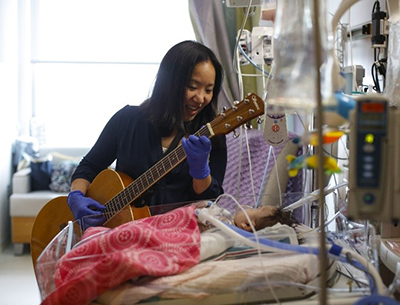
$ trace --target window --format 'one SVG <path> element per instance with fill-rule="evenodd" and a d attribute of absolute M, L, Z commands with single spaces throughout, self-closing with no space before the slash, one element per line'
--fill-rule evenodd
<path fill-rule="evenodd" d="M 92 146 L 109 118 L 118 110 L 127 104 L 137 105 L 147 98 L 153 84 L 160 61 L 169 48 L 181 40 L 195 40 L 189 15 L 188 2 L 184 0 L 160 0 L 144 1 L 122 0 L 32 0 L 31 22 L 32 26 L 32 55 L 31 59 L 32 77 L 32 116 L 35 122 L 43 123 L 41 136 L 47 145 L 56 146 Z"/>

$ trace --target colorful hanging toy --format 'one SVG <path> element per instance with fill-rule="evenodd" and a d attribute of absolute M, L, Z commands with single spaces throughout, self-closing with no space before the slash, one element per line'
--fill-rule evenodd
<path fill-rule="evenodd" d="M 288 169 L 289 177 L 294 177 L 298 175 L 300 169 L 316 169 L 318 166 L 318 159 L 316 155 L 302 155 L 297 157 L 293 155 L 287 155 L 286 158 L 289 162 Z M 342 173 L 341 169 L 338 167 L 336 159 L 330 156 L 324 156 L 324 172 L 326 175 L 330 175 L 334 173 Z M 345 132 L 338 130 L 332 130 L 330 129 L 323 132 L 323 144 L 331 144 L 337 141 Z M 318 135 L 314 132 L 303 138 L 302 139 L 298 138 L 293 139 L 293 142 L 297 144 L 301 143 L 316 146 L 318 145 Z"/>

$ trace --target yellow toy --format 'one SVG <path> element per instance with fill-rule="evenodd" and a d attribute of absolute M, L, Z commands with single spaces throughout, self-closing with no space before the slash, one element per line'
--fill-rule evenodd
<path fill-rule="evenodd" d="M 286 158 L 289 162 L 288 169 L 289 177 L 294 177 L 298 175 L 299 170 L 305 168 L 312 169 L 316 169 L 318 166 L 317 155 L 302 155 L 298 157 L 291 155 L 287 155 Z M 329 156 L 324 156 L 324 171 L 327 176 L 334 173 L 342 173 L 341 169 L 339 168 L 335 159 Z"/>

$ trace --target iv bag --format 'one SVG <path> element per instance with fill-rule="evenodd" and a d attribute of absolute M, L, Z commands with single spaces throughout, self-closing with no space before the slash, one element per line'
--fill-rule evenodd
<path fill-rule="evenodd" d="M 313 29 L 314 25 L 313 17 L 314 9 L 312 0 L 278 0 L 277 5 L 273 43 L 275 67 L 274 79 L 270 82 L 270 86 L 268 89 L 267 104 L 293 108 L 299 108 L 311 110 L 317 107 L 316 83 L 317 79 L 316 70 L 316 57 L 314 43 L 315 38 Z M 322 100 L 324 105 L 329 105 L 334 104 L 332 82 L 332 68 L 334 64 L 332 54 L 329 47 L 328 32 L 326 22 L 326 10 L 324 1 L 320 1 L 320 12 L 318 13 L 321 41 L 320 49 L 322 66 L 320 66 L 321 86 L 321 92 Z"/>
<path fill-rule="evenodd" d="M 400 45 L 399 41 L 400 37 L 400 21 L 392 22 L 389 21 L 390 25 L 389 29 L 388 54 L 387 68 L 386 81 L 386 85 L 384 90 L 384 94 L 388 97 L 391 102 L 391 105 L 398 106 L 400 105 Z"/>

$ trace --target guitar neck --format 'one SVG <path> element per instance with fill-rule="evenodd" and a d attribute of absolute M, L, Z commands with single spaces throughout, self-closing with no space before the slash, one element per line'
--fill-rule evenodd
<path fill-rule="evenodd" d="M 182 145 L 178 146 L 130 184 L 113 198 L 106 203 L 105 215 L 108 220 L 121 211 L 128 205 L 135 201 L 163 177 L 179 164 L 186 159 L 186 155 Z M 235 103 L 233 107 L 216 116 L 214 120 L 201 128 L 194 134 L 197 136 L 206 136 L 210 138 L 216 135 L 226 134 L 230 132 L 247 121 L 256 117 L 264 113 L 264 101 L 255 94 L 250 94 L 240 102 Z"/>
<path fill-rule="evenodd" d="M 163 177 L 171 171 L 178 165 L 186 159 L 186 155 L 182 145 L 178 145 L 178 146 L 155 164 L 148 170 L 136 179 L 123 190 L 106 203 L 105 215 L 108 221 L 110 219 L 128 205 L 140 198 L 143 194 L 155 184 Z M 214 135 L 211 128 L 211 125 L 207 124 L 195 133 L 196 136 L 206 136 L 210 138 Z"/>

